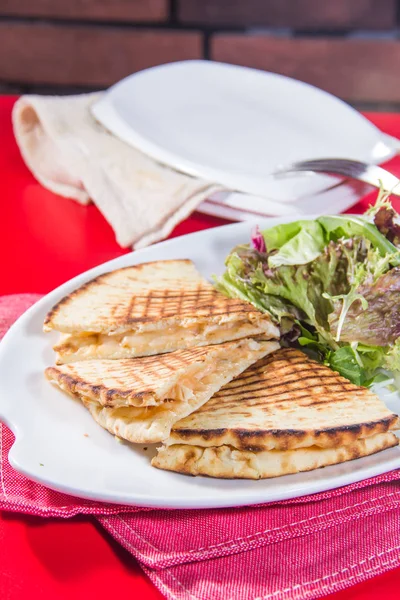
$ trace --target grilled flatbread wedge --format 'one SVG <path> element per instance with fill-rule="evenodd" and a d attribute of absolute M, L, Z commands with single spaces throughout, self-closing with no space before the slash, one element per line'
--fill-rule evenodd
<path fill-rule="evenodd" d="M 277 349 L 279 343 L 249 339 L 243 339 L 216 345 L 175 351 L 164 355 L 120 360 L 93 360 L 47 368 L 45 374 L 48 379 L 71 395 L 81 400 L 98 423 L 115 435 L 135 443 L 149 443 L 161 441 L 168 437 L 173 424 L 201 406 L 226 383 L 260 358 Z"/>
<path fill-rule="evenodd" d="M 148 263 L 121 269 L 99 276 L 65 297 L 51 309 L 44 322 L 44 331 L 56 330 L 63 333 L 60 342 L 54 347 L 57 353 L 57 364 L 96 358 L 116 359 L 159 354 L 195 346 L 209 345 L 262 334 L 267 339 L 279 339 L 279 330 L 271 321 L 269 316 L 258 311 L 248 302 L 227 298 L 202 278 L 190 260 L 170 260 Z"/>
<path fill-rule="evenodd" d="M 255 363 L 235 379 L 226 385 L 198 410 L 175 424 L 170 435 L 152 462 L 155 467 L 192 475 L 206 475 L 215 477 L 259 479 L 289 474 L 343 462 L 371 454 L 398 444 L 398 438 L 390 431 L 398 426 L 398 417 L 389 410 L 376 395 L 366 389 L 354 385 L 328 368 L 310 359 L 302 352 L 294 349 L 281 349 Z"/>

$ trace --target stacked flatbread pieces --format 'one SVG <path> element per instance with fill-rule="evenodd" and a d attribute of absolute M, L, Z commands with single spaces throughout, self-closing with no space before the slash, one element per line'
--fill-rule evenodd
<path fill-rule="evenodd" d="M 175 424 L 170 435 L 151 463 L 156 467 L 193 475 L 208 475 L 213 477 L 258 479 L 296 473 L 347 461 L 374 453 L 398 444 L 398 439 L 392 431 L 398 426 L 398 419 L 377 396 L 366 389 L 354 385 L 328 368 L 310 359 L 301 351 L 294 349 L 281 349 L 261 359 L 225 386 L 198 410 Z"/>
<path fill-rule="evenodd" d="M 276 343 L 244 339 L 212 346 L 204 346 L 186 350 L 180 350 L 159 356 L 117 360 L 90 360 L 47 368 L 46 377 L 71 395 L 80 399 L 98 423 L 113 434 L 135 443 L 152 443 L 161 441 L 167 438 L 174 423 L 199 408 L 225 384 L 259 358 L 276 349 Z"/>
<path fill-rule="evenodd" d="M 313 469 L 367 455 L 397 444 L 397 437 L 390 431 L 397 426 L 397 419 L 374 394 L 352 384 L 329 369 L 310 360 L 300 351 L 289 349 L 279 350 L 279 331 L 267 315 L 259 312 L 250 303 L 225 297 L 203 279 L 189 259 L 148 263 L 107 273 L 87 283 L 61 300 L 46 316 L 44 331 L 57 330 L 62 335 L 55 347 L 57 366 L 46 368 L 46 378 L 70 395 L 79 399 L 99 424 L 116 436 L 138 444 L 163 443 L 152 463 L 156 467 L 186 474 L 259 479 Z"/>
<path fill-rule="evenodd" d="M 203 279 L 189 260 L 173 260 L 143 264 L 107 273 L 87 283 L 61 300 L 47 315 L 44 325 L 46 331 L 57 330 L 63 335 L 55 347 L 58 366 L 46 369 L 46 377 L 72 396 L 79 398 L 99 424 L 112 433 L 133 443 L 155 443 L 167 438 L 174 423 L 203 405 L 215 392 L 257 360 L 278 348 L 278 342 L 269 340 L 279 337 L 279 331 L 269 318 L 246 302 L 227 298 L 215 290 L 213 286 Z"/>

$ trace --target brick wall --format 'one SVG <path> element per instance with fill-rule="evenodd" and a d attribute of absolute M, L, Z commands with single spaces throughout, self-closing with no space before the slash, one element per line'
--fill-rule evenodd
<path fill-rule="evenodd" d="M 103 88 L 132 72 L 161 63 L 185 59 L 206 58 L 279 72 L 309 82 L 329 91 L 356 105 L 377 108 L 400 108 L 400 0 L 0 0 L 0 92 L 65 93 Z"/>

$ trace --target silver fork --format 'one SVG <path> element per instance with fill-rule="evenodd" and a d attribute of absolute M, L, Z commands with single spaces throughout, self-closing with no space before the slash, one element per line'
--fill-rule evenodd
<path fill-rule="evenodd" d="M 330 174 L 341 175 L 347 178 L 358 180 L 366 183 L 378 188 L 382 185 L 384 189 L 400 197 L 400 180 L 388 171 L 379 166 L 354 160 L 346 159 L 326 158 L 328 159 L 319 159 L 296 162 L 278 169 L 272 175 L 278 178 L 287 176 L 297 172 L 320 172 Z"/>

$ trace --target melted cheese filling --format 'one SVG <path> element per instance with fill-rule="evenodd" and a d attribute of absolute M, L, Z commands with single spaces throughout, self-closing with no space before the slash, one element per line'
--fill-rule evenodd
<path fill-rule="evenodd" d="M 60 357 L 74 355 L 78 358 L 101 358 L 131 356 L 133 352 L 136 356 L 158 354 L 195 345 L 220 343 L 225 341 L 247 337 L 263 333 L 271 332 L 271 324 L 267 321 L 260 320 L 256 325 L 246 321 L 241 321 L 225 325 L 204 323 L 188 327 L 179 326 L 169 330 L 156 330 L 139 333 L 127 333 L 114 335 L 96 334 L 67 335 L 62 337 L 59 343 L 53 348 L 59 353 Z"/>
<path fill-rule="evenodd" d="M 80 399 L 86 404 L 91 404 L 96 406 L 98 410 L 101 410 L 111 418 L 120 418 L 128 422 L 132 420 L 150 419 L 166 411 L 174 413 L 181 404 L 189 405 L 197 400 L 199 396 L 212 396 L 215 385 L 219 389 L 225 382 L 221 382 L 221 378 L 229 380 L 228 370 L 233 361 L 238 363 L 249 359 L 250 347 L 237 349 L 233 352 L 227 353 L 224 357 L 211 361 L 205 366 L 203 365 L 186 376 L 181 378 L 164 393 L 162 397 L 157 398 L 157 404 L 145 406 L 119 405 L 101 407 L 103 406 L 94 399 L 80 394 Z M 62 384 L 52 381 L 62 388 Z"/>

